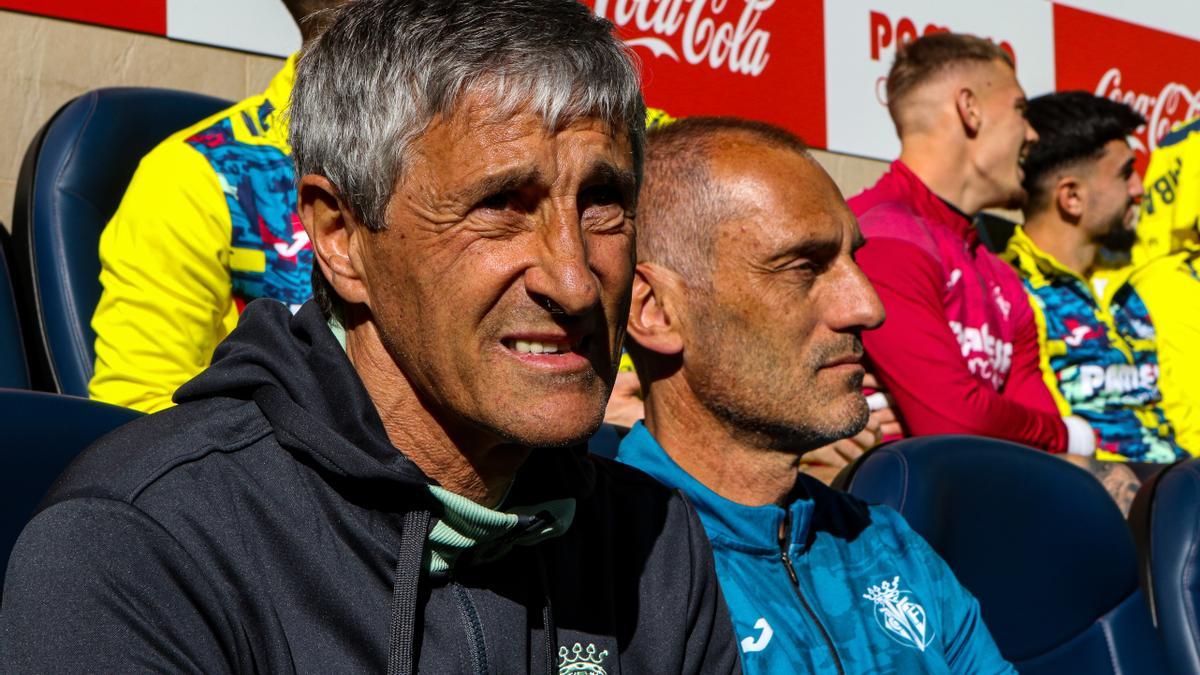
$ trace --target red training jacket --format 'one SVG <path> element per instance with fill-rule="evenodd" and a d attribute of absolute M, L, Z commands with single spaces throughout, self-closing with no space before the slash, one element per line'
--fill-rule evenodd
<path fill-rule="evenodd" d="M 1055 452 L 1067 451 L 1068 433 L 1040 372 L 1036 324 L 1022 284 L 1013 269 L 982 245 L 971 219 L 938 197 L 906 166 L 897 160 L 876 185 L 848 201 L 858 218 L 867 244 L 857 253 L 857 261 L 875 287 L 888 316 L 882 328 L 865 333 L 863 339 L 871 369 L 895 398 L 899 415 L 909 435 L 968 434 L 1000 438 Z"/>

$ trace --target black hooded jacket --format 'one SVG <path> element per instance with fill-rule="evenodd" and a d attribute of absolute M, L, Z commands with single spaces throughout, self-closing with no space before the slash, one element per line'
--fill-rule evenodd
<path fill-rule="evenodd" d="M 213 365 L 175 395 L 180 406 L 123 426 L 81 455 L 56 484 L 12 552 L 0 616 L 0 669 L 4 672 L 220 672 L 637 673 L 709 673 L 738 671 L 738 654 L 704 530 L 686 500 L 635 470 L 588 456 L 581 450 L 535 450 L 517 477 L 508 502 L 533 504 L 571 496 L 577 500 L 573 524 L 562 536 L 513 549 L 494 562 L 456 566 L 449 575 L 430 576 L 423 567 L 428 528 L 439 512 L 423 473 L 391 445 L 372 402 L 319 310 L 310 302 L 293 318 L 279 302 L 259 301 L 248 306 L 238 327 L 216 352 Z"/>

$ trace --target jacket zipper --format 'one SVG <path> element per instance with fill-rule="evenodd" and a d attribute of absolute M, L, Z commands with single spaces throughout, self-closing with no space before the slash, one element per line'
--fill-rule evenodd
<path fill-rule="evenodd" d="M 472 656 L 472 672 L 485 675 L 489 672 L 489 668 L 484 639 L 481 620 L 466 588 L 451 578 L 448 585 L 453 591 L 458 601 L 464 623 L 467 640 L 468 651 Z"/>
<path fill-rule="evenodd" d="M 780 537 L 780 544 L 781 560 L 786 570 L 798 598 L 804 610 L 812 621 L 816 625 L 823 640 L 834 661 L 838 675 L 845 675 L 845 670 L 829 633 L 801 591 L 799 581 L 794 569 L 788 552 L 787 541 L 790 530 L 790 514 L 786 514 Z"/>

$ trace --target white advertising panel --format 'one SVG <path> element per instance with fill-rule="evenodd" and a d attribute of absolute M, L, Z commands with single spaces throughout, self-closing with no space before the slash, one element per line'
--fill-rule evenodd
<path fill-rule="evenodd" d="M 280 0 L 167 0 L 167 34 L 170 38 L 277 56 L 286 57 L 301 46 L 300 34 L 293 20 Z"/>
<path fill-rule="evenodd" d="M 886 77 L 898 45 L 930 32 L 948 31 L 972 33 L 992 40 L 1015 56 L 1019 80 L 1030 97 L 1055 90 L 1052 4 L 1046 0 L 1009 0 L 992 3 L 968 3 L 957 0 L 825 0 L 824 11 L 826 67 L 827 144 L 830 150 L 880 159 L 892 159 L 899 155 L 899 144 L 886 108 Z"/>

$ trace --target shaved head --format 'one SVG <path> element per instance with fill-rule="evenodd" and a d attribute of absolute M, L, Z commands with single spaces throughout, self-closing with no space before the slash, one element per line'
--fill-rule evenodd
<path fill-rule="evenodd" d="M 935 33 L 920 38 L 899 48 L 887 79 L 887 105 L 899 136 L 924 130 L 921 125 L 928 123 L 928 100 L 921 95 L 929 84 L 956 76 L 961 79 L 965 76 L 974 80 L 986 75 L 988 65 L 1000 63 L 1015 72 L 1015 65 L 1010 54 L 988 40 L 971 35 L 950 33 Z"/>
<path fill-rule="evenodd" d="M 683 426 L 720 427 L 752 448 L 796 454 L 861 431 L 868 413 L 861 391 L 861 331 L 877 326 L 883 318 L 882 305 L 852 256 L 863 241 L 856 221 L 835 184 L 794 134 L 765 124 L 718 118 L 689 118 L 648 134 L 645 174 L 638 212 L 638 258 L 630 315 L 628 348 L 643 384 L 648 427 L 679 409 L 694 417 Z"/>
<path fill-rule="evenodd" d="M 720 225 L 732 218 L 731 208 L 734 201 L 726 183 L 713 180 L 711 163 L 720 153 L 741 145 L 788 150 L 811 159 L 802 140 L 783 129 L 762 123 L 728 117 L 690 117 L 649 131 L 647 137 L 645 175 L 638 206 L 638 261 L 655 263 L 681 274 L 691 288 L 708 288 L 710 284 L 716 238 Z"/>

